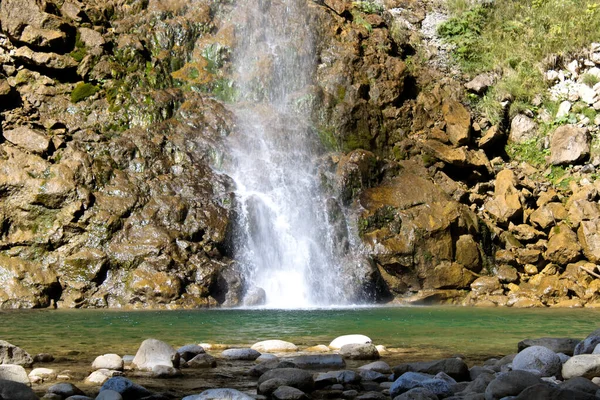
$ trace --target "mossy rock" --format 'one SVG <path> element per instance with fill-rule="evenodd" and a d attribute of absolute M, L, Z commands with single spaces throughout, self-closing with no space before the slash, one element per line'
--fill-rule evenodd
<path fill-rule="evenodd" d="M 101 89 L 97 86 L 89 83 L 79 82 L 81 83 L 77 84 L 71 93 L 71 102 L 76 103 L 85 99 L 97 93 Z"/>

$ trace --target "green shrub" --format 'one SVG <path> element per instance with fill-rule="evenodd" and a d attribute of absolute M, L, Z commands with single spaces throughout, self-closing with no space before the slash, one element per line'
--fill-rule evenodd
<path fill-rule="evenodd" d="M 81 83 L 77 84 L 71 93 L 71 102 L 76 103 L 85 99 L 97 93 L 101 89 L 97 86 L 89 83 L 79 82 Z"/>
<path fill-rule="evenodd" d="M 591 42 L 600 41 L 600 2 L 588 0 L 508 0 L 489 2 L 489 5 L 467 0 L 450 0 L 447 5 L 453 17 L 438 27 L 438 32 L 446 41 L 455 45 L 453 52 L 454 59 L 463 70 L 473 75 L 491 71 L 499 72 L 502 77 L 481 101 L 483 104 L 472 101 L 474 107 L 483 111 L 488 110 L 492 115 L 485 115 L 491 120 L 497 120 L 499 113 L 498 100 L 511 97 L 515 105 L 510 111 L 512 115 L 520 108 L 534 108 L 531 104 L 536 95 L 545 93 L 547 86 L 540 71 L 548 67 L 544 64 L 549 56 L 557 55 L 566 57 L 588 46 Z M 584 77 L 585 84 L 595 84 L 595 77 Z"/>

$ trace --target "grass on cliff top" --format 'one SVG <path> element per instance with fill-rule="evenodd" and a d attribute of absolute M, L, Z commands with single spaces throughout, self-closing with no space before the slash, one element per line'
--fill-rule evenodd
<path fill-rule="evenodd" d="M 501 72 L 502 78 L 479 105 L 483 113 L 488 113 L 492 121 L 500 116 L 494 114 L 498 109 L 497 104 L 500 98 L 512 96 L 514 107 L 522 107 L 531 103 L 536 95 L 544 93 L 547 87 L 542 72 L 553 66 L 553 57 L 557 56 L 565 58 L 587 47 L 591 42 L 600 41 L 600 2 L 593 0 L 490 0 L 483 1 L 465 0 L 451 0 L 448 4 L 452 18 L 440 26 L 438 31 L 441 36 L 455 45 L 454 56 L 462 70 L 473 75 L 484 72 L 493 71 Z"/>

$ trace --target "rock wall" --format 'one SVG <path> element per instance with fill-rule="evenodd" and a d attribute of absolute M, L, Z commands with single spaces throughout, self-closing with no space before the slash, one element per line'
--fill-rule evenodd
<path fill-rule="evenodd" d="M 229 258 L 229 235 L 235 210 L 230 178 L 216 172 L 224 153 L 221 140 L 235 129 L 228 104 L 237 97 L 230 61 L 236 38 L 231 1 L 182 0 L 0 0 L 0 124 L 0 308 L 66 307 L 196 307 L 238 304 L 246 288 L 235 262 Z M 490 76 L 468 83 L 448 67 L 431 37 L 431 15 L 438 16 L 434 3 L 405 0 L 366 1 L 327 0 L 306 2 L 311 11 L 308 22 L 319 35 L 315 82 L 296 103 L 313 110 L 312 124 L 329 152 L 322 157 L 319 170 L 334 200 L 333 213 L 351 218 L 350 231 L 339 223 L 342 240 L 355 234 L 366 258 L 359 271 L 352 271 L 372 300 L 519 306 L 594 306 L 600 303 L 600 283 L 595 268 L 600 255 L 600 188 L 595 181 L 596 166 L 588 164 L 590 132 L 574 123 L 554 132 L 548 164 L 573 165 L 568 185 L 557 185 L 543 172 L 527 164 L 512 162 L 503 149 L 507 142 L 523 140 L 535 133 L 535 118 L 525 115 L 492 127 L 464 104 L 467 90 L 482 94 Z M 415 67 L 415 58 L 423 59 L 425 67 Z"/>

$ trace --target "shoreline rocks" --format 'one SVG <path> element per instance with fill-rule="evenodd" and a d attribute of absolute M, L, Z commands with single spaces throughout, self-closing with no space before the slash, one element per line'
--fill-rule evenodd
<path fill-rule="evenodd" d="M 49 369 L 35 369 L 29 376 L 39 376 L 40 380 L 32 380 L 33 391 L 25 384 L 0 379 L 0 396 L 7 390 L 20 390 L 24 397 L 2 397 L 8 400 L 35 399 L 64 399 L 71 396 L 100 400 L 132 400 L 144 398 L 167 399 L 275 399 L 280 400 L 338 398 L 363 400 L 408 399 L 448 399 L 457 400 L 476 399 L 497 400 L 510 396 L 520 399 L 547 398 L 542 396 L 568 396 L 563 398 L 589 400 L 600 397 L 600 354 L 590 354 L 559 357 L 555 349 L 570 349 L 589 342 L 589 338 L 596 336 L 595 331 L 585 339 L 575 344 L 573 339 L 550 338 L 526 339 L 515 345 L 519 352 L 499 359 L 489 359 L 482 364 L 469 367 L 464 359 L 457 357 L 399 364 L 392 367 L 384 360 L 367 363 L 354 359 L 346 366 L 342 357 L 330 349 L 330 354 L 310 353 L 303 347 L 292 353 L 286 353 L 286 361 L 281 361 L 275 357 L 258 364 L 250 359 L 228 358 L 227 354 L 214 357 L 222 361 L 214 373 L 198 375 L 193 368 L 183 368 L 179 375 L 170 375 L 170 380 L 165 381 L 160 374 L 144 372 L 127 366 L 123 371 L 113 371 L 124 376 L 112 376 L 102 381 L 88 380 L 79 388 L 79 382 L 46 384 L 45 379 L 56 382 L 57 372 Z M 163 357 L 166 343 L 149 339 L 140 344 L 146 359 L 153 360 Z M 204 390 L 195 390 L 194 380 L 201 376 L 208 388 Z M 180 348 L 197 351 L 196 345 L 187 345 Z M 195 357 L 212 355 L 200 351 Z M 110 359 L 116 359 L 115 354 L 108 354 Z M 248 348 L 236 349 L 247 353 Z M 162 368 L 170 368 L 163 364 L 157 364 Z M 104 354 L 95 360 L 103 360 Z"/>

